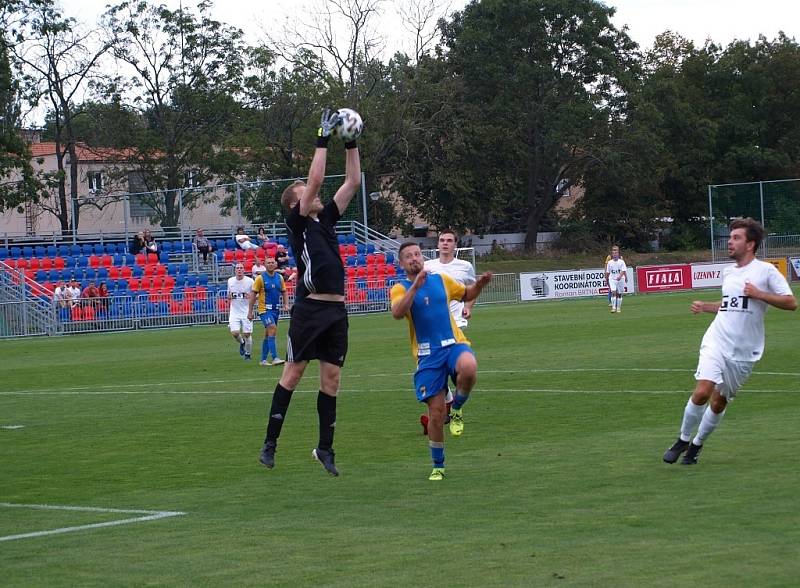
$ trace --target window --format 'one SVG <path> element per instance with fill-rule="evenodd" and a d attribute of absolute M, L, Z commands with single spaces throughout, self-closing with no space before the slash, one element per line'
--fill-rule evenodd
<path fill-rule="evenodd" d="M 89 188 L 89 193 L 94 193 L 102 191 L 103 187 L 103 177 L 101 171 L 91 171 L 87 173 L 87 181 Z"/>
<path fill-rule="evenodd" d="M 185 172 L 184 177 L 184 187 L 189 188 L 198 187 L 201 185 L 200 180 L 200 174 L 198 170 L 194 169 Z"/>

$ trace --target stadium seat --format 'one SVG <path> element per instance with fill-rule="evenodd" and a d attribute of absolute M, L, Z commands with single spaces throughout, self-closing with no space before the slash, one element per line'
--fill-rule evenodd
<path fill-rule="evenodd" d="M 243 262 L 245 259 L 245 254 L 244 250 L 240 249 L 236 249 L 235 251 L 234 249 L 234 261 L 238 263 L 239 262 Z"/>
<path fill-rule="evenodd" d="M 40 261 L 37 257 L 32 257 L 28 259 L 28 269 L 32 270 L 36 270 L 40 269 Z"/>
<path fill-rule="evenodd" d="M 70 249 L 69 245 L 68 245 L 62 244 L 64 245 L 58 245 L 57 248 L 57 255 L 63 257 L 65 257 L 71 255 Z"/>
<path fill-rule="evenodd" d="M 73 306 L 70 311 L 70 316 L 72 321 L 79 321 L 83 319 L 83 314 L 81 306 Z"/>
<path fill-rule="evenodd" d="M 144 274 L 142 266 L 136 265 L 131 268 L 132 270 L 132 276 L 135 277 L 139 278 L 143 277 Z"/>
<path fill-rule="evenodd" d="M 124 253 L 124 264 L 130 266 L 132 266 L 136 264 L 136 257 L 133 255 L 129 253 Z"/>
<path fill-rule="evenodd" d="M 29 258 L 34 257 L 34 251 L 33 247 L 29 246 L 23 246 L 22 249 L 22 256 L 26 258 Z"/>
<path fill-rule="evenodd" d="M 209 276 L 206 274 L 201 274 L 199 275 L 198 276 L 198 286 L 202 286 L 204 287 L 208 285 L 209 280 Z"/>
<path fill-rule="evenodd" d="M 366 264 L 366 256 L 363 254 L 358 254 L 357 257 L 357 265 L 360 266 L 365 266 Z"/>
<path fill-rule="evenodd" d="M 187 275 L 188 273 L 188 263 L 181 263 L 179 266 L 179 274 L 182 275 Z"/>
<path fill-rule="evenodd" d="M 54 245 L 49 245 L 46 247 L 46 251 L 43 256 L 51 257 L 55 257 L 58 253 L 58 248 Z"/>
<path fill-rule="evenodd" d="M 43 270 L 39 270 L 35 272 L 35 277 L 34 279 L 38 282 L 42 283 L 48 280 L 48 272 Z"/>
<path fill-rule="evenodd" d="M 358 278 L 366 278 L 367 276 L 367 269 L 364 265 L 357 267 L 357 274 L 356 274 Z"/>
<path fill-rule="evenodd" d="M 166 252 L 161 252 L 158 257 L 159 261 L 159 263 L 164 264 L 170 263 L 169 262 L 169 254 Z"/>
<path fill-rule="evenodd" d="M 111 255 L 111 259 L 112 261 L 111 265 L 116 266 L 122 266 L 124 263 L 124 255 L 120 253 L 116 253 Z"/>
<path fill-rule="evenodd" d="M 93 253 L 96 255 L 100 256 L 105 254 L 105 248 L 103 244 L 97 243 L 92 246 L 93 248 Z"/>
<path fill-rule="evenodd" d="M 173 245 L 171 241 L 162 241 L 160 244 L 161 249 L 162 253 L 164 253 L 168 254 L 172 252 L 173 252 Z"/>
<path fill-rule="evenodd" d="M 82 244 L 84 245 L 80 245 L 80 252 L 82 255 L 89 256 L 93 254 L 94 254 L 94 250 L 93 245 L 89 244 Z"/>
<path fill-rule="evenodd" d="M 93 255 L 88 256 L 88 266 L 92 268 L 96 268 L 100 267 L 100 257 L 96 255 L 92 254 Z"/>
<path fill-rule="evenodd" d="M 353 256 L 357 255 L 358 252 L 356 246 L 352 244 L 348 244 L 347 247 L 347 252 L 348 256 Z"/>
<path fill-rule="evenodd" d="M 0 261 L 4 261 L 8 258 L 10 257 L 10 253 L 8 249 L 4 248 L 0 248 Z"/>
<path fill-rule="evenodd" d="M 223 252 L 223 259 L 225 263 L 233 263 L 234 261 L 234 251 L 229 249 L 225 249 Z"/>
<path fill-rule="evenodd" d="M 357 271 L 355 267 L 353 266 L 348 266 L 346 269 L 346 276 L 348 281 L 350 281 L 355 280 L 355 279 L 357 275 Z"/>
<path fill-rule="evenodd" d="M 147 264 L 147 257 L 144 253 L 140 253 L 135 255 L 135 264 L 139 266 L 143 266 Z"/>
<path fill-rule="evenodd" d="M 155 266 L 155 273 L 156 275 L 163 276 L 167 274 L 167 266 L 164 264 L 160 263 Z"/>
<path fill-rule="evenodd" d="M 50 270 L 52 267 L 52 259 L 48 257 L 44 257 L 40 259 L 40 268 L 46 270 Z"/>
<path fill-rule="evenodd" d="M 109 273 L 107 268 L 103 267 L 102 267 L 97 270 L 97 280 L 101 281 L 108 280 L 109 278 Z"/>
<path fill-rule="evenodd" d="M 189 287 L 196 287 L 198 283 L 198 276 L 194 274 L 191 274 L 187 276 L 186 285 Z"/>
<path fill-rule="evenodd" d="M 15 247 L 11 246 L 9 250 L 9 257 L 15 259 L 22 257 L 22 249 L 19 247 Z"/>
<path fill-rule="evenodd" d="M 164 287 L 170 289 L 170 290 L 174 288 L 176 284 L 176 280 L 175 277 L 171 276 L 165 276 L 163 279 L 163 283 Z"/>
<path fill-rule="evenodd" d="M 376 259 L 374 254 L 367 254 L 366 257 L 366 261 L 368 265 L 373 265 L 376 263 Z"/>
<path fill-rule="evenodd" d="M 112 243 L 106 243 L 104 247 L 104 253 L 109 255 L 113 255 L 117 253 L 118 253 L 118 247 L 116 244 Z"/>
<path fill-rule="evenodd" d="M 139 279 L 135 278 L 131 278 L 126 281 L 128 282 L 127 283 L 128 289 L 135 291 L 140 289 L 141 285 Z"/>
<path fill-rule="evenodd" d="M 146 263 L 151 264 L 155 264 L 159 262 L 159 258 L 158 254 L 154 253 L 148 253 L 146 257 Z"/>
<path fill-rule="evenodd" d="M 124 266 L 120 268 L 119 267 L 120 277 L 123 278 L 127 278 L 125 279 L 132 277 L 133 274 L 132 269 L 130 266 Z"/>

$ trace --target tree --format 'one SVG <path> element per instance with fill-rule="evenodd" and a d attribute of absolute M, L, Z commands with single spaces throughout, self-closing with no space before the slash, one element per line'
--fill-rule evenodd
<path fill-rule="evenodd" d="M 29 92 L 33 101 L 44 100 L 48 103 L 53 124 L 53 134 L 56 145 L 57 171 L 52 179 L 57 191 L 55 198 L 41 201 L 40 205 L 59 219 L 63 232 L 78 227 L 80 207 L 87 205 L 102 207 L 102 204 L 79 201 L 78 194 L 79 181 L 78 174 L 77 140 L 74 123 L 81 110 L 75 99 L 87 90 L 95 74 L 99 61 L 112 45 L 114 41 L 100 42 L 95 31 L 84 31 L 70 18 L 65 18 L 49 3 L 37 5 L 28 22 L 29 29 L 27 42 L 15 46 L 15 58 L 27 69 L 30 82 Z M 69 196 L 67 192 L 67 177 L 69 177 Z"/>
<path fill-rule="evenodd" d="M 146 120 L 146 128 L 136 136 L 120 174 L 136 172 L 143 186 L 155 194 L 138 198 L 153 211 L 153 219 L 165 227 L 177 227 L 180 221 L 179 190 L 184 187 L 186 175 L 191 172 L 201 184 L 217 173 L 224 173 L 237 164 L 238 156 L 225 139 L 230 136 L 240 110 L 235 98 L 240 91 L 244 70 L 242 31 L 209 18 L 211 3 L 203 1 L 198 4 L 196 14 L 183 9 L 175 11 L 143 2 L 124 2 L 110 8 L 104 16 L 109 37 L 117 39 L 113 55 L 134 72 L 122 87 L 128 89 L 122 98 Z M 183 195 L 182 206 L 192 209 L 209 196 L 204 190 L 192 190 Z M 120 93 L 120 85 L 115 83 L 106 90 L 111 96 Z"/>
<path fill-rule="evenodd" d="M 419 191 L 415 198 L 426 213 L 459 208 L 469 216 L 456 219 L 468 226 L 488 214 L 505 215 L 504 209 L 515 209 L 521 214 L 526 232 L 525 248 L 534 250 L 540 224 L 567 187 L 579 182 L 590 166 L 600 163 L 600 147 L 607 139 L 607 121 L 624 100 L 628 78 L 635 69 L 635 45 L 624 31 L 617 31 L 609 22 L 614 10 L 594 0 L 486 0 L 471 3 L 449 21 L 442 21 L 444 70 L 436 77 L 446 87 L 449 105 L 439 111 L 442 118 L 447 121 L 447 130 L 438 137 L 425 130 L 426 138 L 414 145 L 427 144 L 428 148 L 410 156 L 426 158 L 433 151 L 432 187 L 429 198 Z M 405 175 L 403 184 L 413 184 L 415 180 Z"/>
<path fill-rule="evenodd" d="M 30 161 L 31 156 L 30 151 L 20 135 L 19 83 L 13 76 L 9 56 L 7 41 L 4 34 L 0 34 L 0 212 L 6 209 L 15 207 L 25 202 L 38 201 L 39 191 L 41 186 L 36 177 Z M 7 24 L 4 19 L 0 19 L 3 24 Z"/>

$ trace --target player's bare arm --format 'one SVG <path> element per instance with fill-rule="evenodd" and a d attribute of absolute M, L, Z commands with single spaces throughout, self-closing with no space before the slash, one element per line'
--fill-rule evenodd
<path fill-rule="evenodd" d="M 411 286 L 400 300 L 393 304 L 391 309 L 393 318 L 398 319 L 403 319 L 412 307 L 415 294 L 424 283 L 428 274 L 427 270 L 421 270 L 416 276 Z"/>
<path fill-rule="evenodd" d="M 472 309 L 477 300 L 473 299 L 465 302 L 464 307 L 462 311 L 462 315 L 465 319 L 469 320 L 472 315 Z"/>
<path fill-rule="evenodd" d="M 795 311 L 797 308 L 797 302 L 794 295 L 783 295 L 775 294 L 761 290 L 751 283 L 747 282 L 744 289 L 744 295 L 754 299 L 761 300 L 774 307 L 784 310 Z"/>
<path fill-rule="evenodd" d="M 483 288 L 492 280 L 493 274 L 490 272 L 484 272 L 477 280 L 474 284 L 465 287 L 465 294 L 463 298 L 464 302 L 474 300 L 480 295 Z"/>
<path fill-rule="evenodd" d="M 711 313 L 718 313 L 721 303 L 717 302 L 711 302 L 693 301 L 691 305 L 691 311 L 696 314 L 704 312 Z"/>
<path fill-rule="evenodd" d="M 361 176 L 360 155 L 357 147 L 346 149 L 346 155 L 345 180 L 334 196 L 334 200 L 336 203 L 340 213 L 343 214 L 357 191 L 361 183 Z"/>
<path fill-rule="evenodd" d="M 248 320 L 252 321 L 254 317 L 254 306 L 256 301 L 257 293 L 252 291 L 249 293 L 248 304 L 248 311 L 247 316 Z"/>
<path fill-rule="evenodd" d="M 308 180 L 300 198 L 300 216 L 308 216 L 314 205 L 314 201 L 318 196 L 324 179 L 326 166 L 327 152 L 327 146 L 318 146 L 315 150 L 309 172 Z M 327 108 L 322 111 L 320 125 L 318 132 L 318 137 L 328 137 L 338 122 L 338 114 Z"/>

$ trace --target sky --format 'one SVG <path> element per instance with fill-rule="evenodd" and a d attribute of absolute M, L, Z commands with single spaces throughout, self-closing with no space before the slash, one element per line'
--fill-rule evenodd
<path fill-rule="evenodd" d="M 800 41 L 800 0 L 601 0 L 617 9 L 613 24 L 619 28 L 626 24 L 629 28 L 629 35 L 644 48 L 651 45 L 655 36 L 667 29 L 677 32 L 701 46 L 708 37 L 724 45 L 735 39 L 757 39 L 760 33 L 771 39 L 781 30 Z M 266 30 L 274 30 L 288 19 L 293 20 L 298 15 L 318 4 L 319 0 L 216 0 L 214 8 L 214 18 L 243 29 L 249 43 L 254 44 L 264 39 Z M 383 0 L 380 5 L 383 11 L 380 26 L 381 33 L 386 39 L 387 57 L 397 49 L 404 49 L 403 30 L 397 11 L 398 5 L 407 4 L 409 0 Z M 93 23 L 109 0 L 82 0 L 78 2 L 64 2 L 65 13 L 87 23 Z M 180 1 L 187 7 L 197 4 L 198 0 L 159 0 L 170 8 L 177 8 Z M 449 0 L 450 12 L 461 9 L 467 4 L 467 0 Z M 448 0 L 438 0 L 440 5 L 447 6 Z"/>

